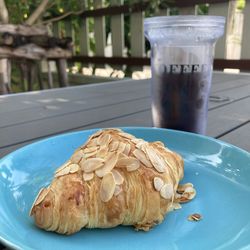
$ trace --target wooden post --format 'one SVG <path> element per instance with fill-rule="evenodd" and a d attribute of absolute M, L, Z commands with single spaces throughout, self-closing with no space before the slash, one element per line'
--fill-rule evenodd
<path fill-rule="evenodd" d="M 105 56 L 105 54 L 104 52 L 106 43 L 105 20 L 104 16 L 100 17 L 95 17 L 94 22 L 94 32 L 96 44 L 96 50 L 95 52 L 96 56 Z M 103 0 L 95 0 L 94 2 L 94 6 L 97 10 L 97 8 L 102 8 L 103 6 Z"/>
<path fill-rule="evenodd" d="M 89 54 L 89 30 L 88 19 L 84 17 L 80 19 L 80 25 L 79 37 L 80 49 L 80 55 L 88 56 Z M 83 0 L 82 3 L 84 9 L 87 9 L 87 0 Z"/>
<path fill-rule="evenodd" d="M 12 93 L 11 82 L 11 68 L 12 70 L 11 60 L 7 60 L 7 78 L 8 80 L 6 88 L 7 88 L 8 93 Z"/>
<path fill-rule="evenodd" d="M 36 64 L 35 62 L 31 60 L 27 60 L 27 64 L 28 68 L 27 70 L 28 74 L 28 91 L 32 91 L 33 90 L 33 86 L 35 81 L 35 74 Z"/>
<path fill-rule="evenodd" d="M 56 62 L 57 69 L 58 73 L 58 77 L 59 85 L 60 87 L 64 87 L 69 86 L 68 81 L 68 77 L 66 69 L 67 69 L 67 64 L 66 59 L 62 59 L 64 58 L 60 59 L 57 59 Z"/>
<path fill-rule="evenodd" d="M 27 88 L 26 87 L 26 82 L 28 77 L 27 76 L 27 72 L 26 68 L 27 68 L 26 60 L 21 60 L 19 64 L 18 62 L 17 65 L 19 65 L 21 76 L 21 82 L 24 93 L 25 92 Z"/>
<path fill-rule="evenodd" d="M 145 47 L 144 28 L 144 22 L 143 24 L 144 18 L 144 12 L 135 12 L 137 13 L 132 13 L 130 19 L 130 23 L 131 43 L 131 56 L 138 57 L 144 57 L 145 51 Z M 130 69 L 133 71 L 142 69 L 142 67 L 134 67 Z M 130 2 L 132 3 L 139 2 L 135 0 L 134 0 Z"/>
<path fill-rule="evenodd" d="M 53 88 L 53 78 L 51 70 L 50 61 L 46 61 L 47 65 L 47 70 L 48 84 L 48 88 L 51 88 L 49 89 Z"/>
<path fill-rule="evenodd" d="M 4 76 L 1 72 L 0 75 L 0 95 L 4 94 L 8 94 L 8 91 L 5 84 L 4 80 Z"/>
<path fill-rule="evenodd" d="M 122 14 L 118 15 L 111 16 L 111 23 L 112 41 L 112 46 L 113 56 L 121 57 L 123 56 L 124 44 L 124 15 Z M 125 2 L 122 0 L 111 0 L 111 5 L 114 6 L 121 5 Z"/>
<path fill-rule="evenodd" d="M 228 15 L 228 11 L 229 3 L 227 2 L 223 3 L 219 3 L 211 4 L 209 7 L 209 15 L 225 16 L 226 17 L 226 21 L 227 23 Z M 226 28 L 225 26 L 225 31 L 223 37 L 222 37 L 217 41 L 215 49 L 215 58 L 225 59 L 225 48 L 227 32 Z"/>
<path fill-rule="evenodd" d="M 36 71 L 38 80 L 39 86 L 41 90 L 45 89 L 44 83 L 42 78 L 41 69 L 41 62 L 37 62 L 35 63 L 36 65 Z"/>
<path fill-rule="evenodd" d="M 250 24 L 250 2 L 248 1 L 246 1 L 246 5 L 243 11 L 244 15 L 243 33 L 242 40 L 242 46 L 241 55 L 241 59 L 249 59 L 250 57 L 250 43 L 249 45 L 250 38 L 250 34 L 249 30 Z"/>

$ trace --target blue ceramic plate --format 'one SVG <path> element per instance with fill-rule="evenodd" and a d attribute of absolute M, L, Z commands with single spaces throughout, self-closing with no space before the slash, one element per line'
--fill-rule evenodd
<path fill-rule="evenodd" d="M 65 236 L 43 231 L 34 226 L 33 220 L 28 215 L 32 203 L 38 191 L 41 187 L 50 183 L 55 169 L 68 159 L 74 150 L 83 143 L 96 130 L 90 130 L 57 136 L 26 146 L 7 156 L 0 161 L 0 193 L 1 197 L 0 210 L 0 237 L 3 243 L 17 249 L 51 249 L 55 250 L 72 249 L 134 249 L 163 250 L 170 249 L 200 250 L 223 249 L 250 249 L 250 154 L 231 145 L 206 137 L 183 132 L 152 128 L 125 128 L 126 131 L 149 141 L 162 140 L 169 148 L 178 152 L 185 158 L 185 176 L 183 182 L 191 182 L 195 185 L 197 192 L 196 198 L 191 202 L 183 205 L 182 209 L 170 213 L 162 224 L 157 226 L 149 232 L 137 232 L 131 227 L 119 227 L 111 229 L 83 229 L 78 233 L 71 236 Z M 203 220 L 196 222 L 191 222 L 187 220 L 188 215 L 196 212 L 202 214 Z"/>

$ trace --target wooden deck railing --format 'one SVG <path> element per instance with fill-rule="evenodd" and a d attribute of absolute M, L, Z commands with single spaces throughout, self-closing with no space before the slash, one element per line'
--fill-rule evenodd
<path fill-rule="evenodd" d="M 74 56 L 68 61 L 73 62 L 80 62 L 86 64 L 90 63 L 97 64 L 132 65 L 150 65 L 149 58 L 146 57 L 144 32 L 143 27 L 143 23 L 145 12 L 151 2 L 133 1 L 131 5 L 124 5 L 122 0 L 112 0 L 110 6 L 104 7 L 103 0 L 94 0 L 94 9 L 89 9 L 85 1 L 84 10 L 80 13 L 76 13 L 79 17 L 79 28 L 75 29 L 72 24 L 70 15 L 61 20 L 52 23 L 53 33 L 56 37 L 63 35 L 62 29 L 66 36 L 72 36 L 75 44 L 75 48 L 80 48 L 74 51 Z M 242 41 L 239 41 L 238 48 L 241 52 L 239 58 L 234 58 L 230 60 L 226 54 L 227 27 L 226 27 L 224 36 L 217 42 L 215 52 L 215 69 L 232 68 L 239 68 L 242 70 L 250 71 L 250 14 L 250 1 L 246 0 L 246 5 L 243 12 L 244 16 L 244 20 Z M 197 14 L 197 4 L 209 4 L 208 14 L 225 16 L 229 21 L 229 0 L 191 0 L 187 1 L 177 0 L 173 3 L 171 2 L 168 9 L 159 9 L 157 15 L 169 15 L 169 9 L 174 7 L 179 10 L 179 14 Z M 105 16 L 110 16 L 110 30 L 112 38 L 112 55 L 107 58 L 105 53 L 106 43 L 106 29 Z M 124 17 L 129 15 L 130 21 L 130 53 L 126 52 L 125 43 L 124 41 L 125 37 Z M 89 18 L 94 18 L 94 31 L 95 49 L 91 51 L 90 47 Z"/>

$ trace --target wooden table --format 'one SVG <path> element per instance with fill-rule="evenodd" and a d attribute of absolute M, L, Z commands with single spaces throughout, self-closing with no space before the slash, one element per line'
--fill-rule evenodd
<path fill-rule="evenodd" d="M 72 131 L 99 127 L 126 126 L 152 126 L 150 99 L 150 80 L 125 80 L 115 82 L 101 83 L 75 87 L 32 92 L 12 95 L 0 96 L 0 158 L 14 150 L 32 142 L 46 137 L 61 133 Z M 226 74 L 216 72 L 213 77 L 212 91 L 209 106 L 207 135 L 211 136 L 238 146 L 250 152 L 250 74 Z M 0 249 L 4 247 L 0 245 Z"/>
<path fill-rule="evenodd" d="M 150 80 L 125 80 L 120 81 L 94 84 L 74 87 L 32 92 L 12 95 L 0 96 L 0 157 L 1 157 L 18 148 L 37 140 L 57 134 L 72 131 L 100 127 L 123 126 L 152 126 L 150 102 Z M 238 146 L 250 152 L 250 74 L 228 74 L 215 72 L 213 76 L 212 92 L 209 104 L 208 123 L 207 135 L 211 136 Z"/>

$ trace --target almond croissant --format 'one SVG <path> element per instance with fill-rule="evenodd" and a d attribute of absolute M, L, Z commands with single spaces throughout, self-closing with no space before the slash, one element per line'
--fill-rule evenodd
<path fill-rule="evenodd" d="M 162 222 L 166 214 L 172 207 L 180 179 L 183 177 L 183 159 L 177 154 L 164 147 L 163 143 L 159 142 L 147 142 L 123 131 L 119 129 L 106 129 L 99 131 L 92 135 L 84 145 L 77 149 L 70 159 L 62 166 L 56 170 L 54 178 L 51 184 L 46 188 L 41 189 L 31 209 L 30 213 L 33 217 L 37 226 L 49 231 L 55 231 L 62 234 L 71 234 L 76 232 L 83 228 L 107 228 L 114 227 L 118 225 L 132 225 L 137 229 L 148 230 L 155 225 Z"/>

